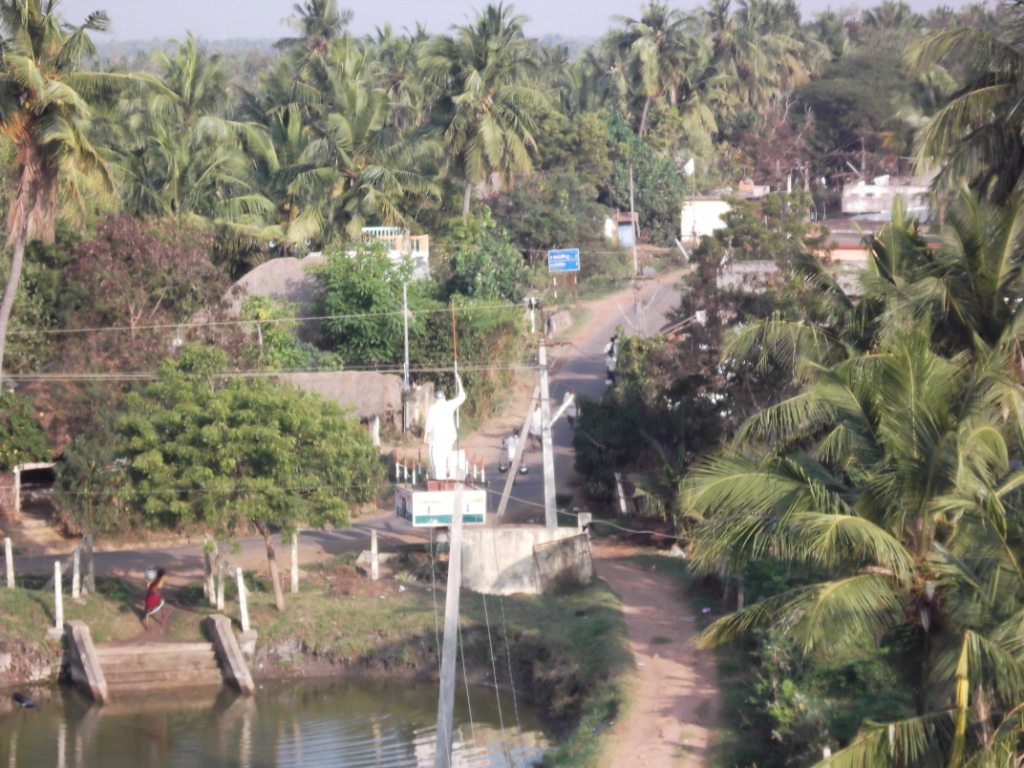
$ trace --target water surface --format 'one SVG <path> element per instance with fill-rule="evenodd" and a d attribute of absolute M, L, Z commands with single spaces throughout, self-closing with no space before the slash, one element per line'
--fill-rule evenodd
<path fill-rule="evenodd" d="M 12 708 L 8 691 L 0 708 L 0 768 L 143 768 L 224 766 L 242 768 L 289 768 L 329 766 L 398 768 L 434 766 L 437 685 L 392 681 L 331 679 L 291 681 L 261 684 L 253 697 L 242 697 L 227 689 L 204 689 L 116 698 L 104 707 L 94 705 L 73 688 L 34 692 L 41 705 L 33 709 Z M 468 703 L 465 688 L 460 689 L 455 708 L 455 745 L 452 766 L 488 768 L 525 768 L 535 762 L 550 743 L 535 714 L 505 694 L 498 699 L 493 690 L 471 689 Z"/>

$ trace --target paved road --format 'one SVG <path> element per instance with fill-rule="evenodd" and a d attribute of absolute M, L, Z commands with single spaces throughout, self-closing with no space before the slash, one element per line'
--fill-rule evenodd
<path fill-rule="evenodd" d="M 589 304 L 590 318 L 581 328 L 571 330 L 565 342 L 555 347 L 549 357 L 551 361 L 549 379 L 552 413 L 559 406 L 566 391 L 572 386 L 577 394 L 599 399 L 606 388 L 606 369 L 605 346 L 620 325 L 626 335 L 636 335 L 636 325 L 633 294 L 631 289 Z M 515 521 L 544 522 L 542 453 L 538 450 L 525 452 L 524 457 L 529 473 L 516 479 L 506 517 Z M 656 333 L 678 307 L 680 302 L 678 287 L 679 272 L 664 277 L 646 281 L 642 291 L 642 304 L 648 333 Z M 557 494 L 571 494 L 577 483 L 573 467 L 572 432 L 564 417 L 555 424 L 553 432 Z M 492 509 L 496 509 L 504 486 L 503 482 L 491 484 Z M 515 418 L 518 423 L 522 422 L 524 414 Z"/>
<path fill-rule="evenodd" d="M 604 347 L 621 324 L 627 336 L 636 333 L 632 291 L 627 290 L 586 305 L 591 313 L 587 323 L 570 331 L 564 343 L 555 347 L 550 356 L 550 388 L 554 406 L 560 403 L 564 392 L 571 386 L 579 393 L 598 399 L 606 387 Z M 377 530 L 381 548 L 397 541 L 409 542 L 426 539 L 430 533 L 413 527 L 389 513 L 356 521 L 350 528 L 304 531 L 300 537 L 299 561 L 305 563 L 341 553 L 369 549 L 370 530 Z M 96 573 L 141 581 L 144 569 L 151 567 L 165 567 L 173 585 L 202 578 L 202 557 L 200 544 L 94 553 Z M 506 516 L 509 522 L 535 521 L 543 524 L 543 478 L 540 450 L 524 454 L 530 473 L 517 479 Z M 677 273 L 667 278 L 646 281 L 642 293 L 648 332 L 655 332 L 680 302 L 676 284 Z M 485 424 L 477 438 L 478 453 L 488 459 L 492 498 L 491 509 L 496 509 L 505 478 L 497 472 L 501 436 L 507 433 L 506 424 L 521 423 L 525 414 L 517 414 Z M 559 493 L 571 493 L 573 483 L 572 433 L 563 417 L 554 427 L 555 467 Z M 266 552 L 262 537 L 240 540 L 240 552 L 228 554 L 231 567 L 265 570 Z M 54 560 L 62 555 L 51 554 L 29 557 L 14 556 L 18 574 L 51 574 Z M 279 537 L 274 537 L 279 566 L 285 573 L 290 563 L 290 548 L 281 546 Z"/>

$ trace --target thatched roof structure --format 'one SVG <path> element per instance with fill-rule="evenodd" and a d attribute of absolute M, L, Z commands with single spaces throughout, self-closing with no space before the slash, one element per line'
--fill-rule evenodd
<path fill-rule="evenodd" d="M 323 264 L 323 254 L 315 253 L 301 259 L 293 257 L 275 258 L 261 264 L 246 274 L 236 282 L 224 297 L 230 313 L 237 316 L 246 296 L 257 295 L 297 304 L 297 316 L 314 316 L 319 285 L 315 277 L 307 271 L 309 266 Z M 320 330 L 316 321 L 310 321 L 299 325 L 299 336 L 308 341 L 314 340 Z"/>
<path fill-rule="evenodd" d="M 280 374 L 279 379 L 301 390 L 314 392 L 352 411 L 361 419 L 368 419 L 376 415 L 382 416 L 386 413 L 400 411 L 402 406 L 402 379 L 397 375 L 372 372 L 341 372 L 294 373 Z"/>

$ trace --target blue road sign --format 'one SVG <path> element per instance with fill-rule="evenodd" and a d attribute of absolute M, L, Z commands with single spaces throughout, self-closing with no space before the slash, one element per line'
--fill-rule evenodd
<path fill-rule="evenodd" d="M 561 249 L 548 251 L 548 262 L 549 272 L 571 272 L 580 271 L 580 253 L 579 249 Z"/>

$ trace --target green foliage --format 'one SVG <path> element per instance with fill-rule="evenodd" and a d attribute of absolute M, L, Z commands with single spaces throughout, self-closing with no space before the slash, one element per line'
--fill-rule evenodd
<path fill-rule="evenodd" d="M 52 457 L 49 441 L 35 413 L 30 399 L 5 390 L 0 396 L 0 472 L 6 472 L 19 463 L 38 461 L 49 461 Z"/>
<path fill-rule="evenodd" d="M 186 528 L 196 525 L 227 538 L 244 522 L 279 527 L 289 533 L 301 525 L 347 524 L 349 506 L 373 499 L 382 479 L 378 455 L 365 430 L 337 406 L 316 396 L 272 384 L 263 379 L 222 378 L 227 358 L 217 349 L 185 345 L 179 362 L 162 362 L 158 380 L 126 398 L 124 414 L 118 419 L 115 439 L 124 461 L 89 470 L 110 475 L 123 472 L 118 498 L 150 527 Z M 66 472 L 61 478 L 64 488 L 74 487 L 75 478 Z M 72 517 L 85 518 L 87 510 L 77 505 L 70 510 Z"/>
<path fill-rule="evenodd" d="M 522 360 L 525 326 L 521 306 L 496 304 L 492 301 L 466 300 L 453 298 L 458 351 L 459 369 L 467 394 L 466 411 L 473 416 L 485 416 L 503 401 L 510 389 L 513 379 L 512 366 Z M 453 377 L 439 373 L 451 369 L 454 356 L 451 307 L 438 310 L 420 314 L 415 318 L 416 334 L 410 337 L 410 359 L 412 368 L 424 371 L 420 378 L 436 381 L 453 393 Z"/>
<path fill-rule="evenodd" d="M 791 193 L 770 193 L 757 203 L 737 198 L 729 198 L 730 210 L 722 216 L 725 228 L 716 231 L 712 238 L 717 244 L 717 252 L 727 254 L 730 259 L 776 261 L 787 271 L 791 268 L 796 257 L 823 250 L 830 232 L 809 221 L 810 199 L 806 192 L 796 191 Z M 701 243 L 702 247 L 709 247 L 708 243 Z"/>
<path fill-rule="evenodd" d="M 253 321 L 255 343 L 249 345 L 261 367 L 273 371 L 318 370 L 339 370 L 343 365 L 338 355 L 320 350 L 312 344 L 299 340 L 294 333 L 298 324 L 295 318 L 298 305 L 288 302 L 277 302 L 265 296 L 251 295 L 244 299 L 240 315 L 242 319 Z"/>
<path fill-rule="evenodd" d="M 325 251 L 323 264 L 311 268 L 322 289 L 317 310 L 326 339 L 347 366 L 358 366 L 382 363 L 396 365 L 403 359 L 403 285 L 407 285 L 409 309 L 415 313 L 436 306 L 422 295 L 423 282 L 413 279 L 411 265 L 393 263 L 382 243 L 355 246 L 351 251 L 341 247 Z M 421 326 L 410 324 L 410 334 L 419 336 Z"/>
<path fill-rule="evenodd" d="M 447 301 L 455 294 L 484 301 L 505 301 L 517 303 L 523 299 L 530 286 L 529 271 L 522 256 L 510 242 L 506 233 L 491 217 L 485 208 L 482 213 L 455 223 L 446 238 L 444 248 L 448 252 L 447 275 L 442 279 L 442 300 Z"/>
<path fill-rule="evenodd" d="M 658 154 L 634 133 L 622 116 L 617 113 L 610 113 L 607 118 L 608 128 L 612 148 L 613 170 L 611 180 L 603 191 L 600 201 L 617 210 L 630 211 L 630 195 L 629 168 L 633 168 L 635 210 L 639 212 L 641 230 L 648 233 L 648 240 L 657 245 L 671 245 L 678 236 L 681 206 L 685 193 L 683 181 L 673 159 Z"/>

